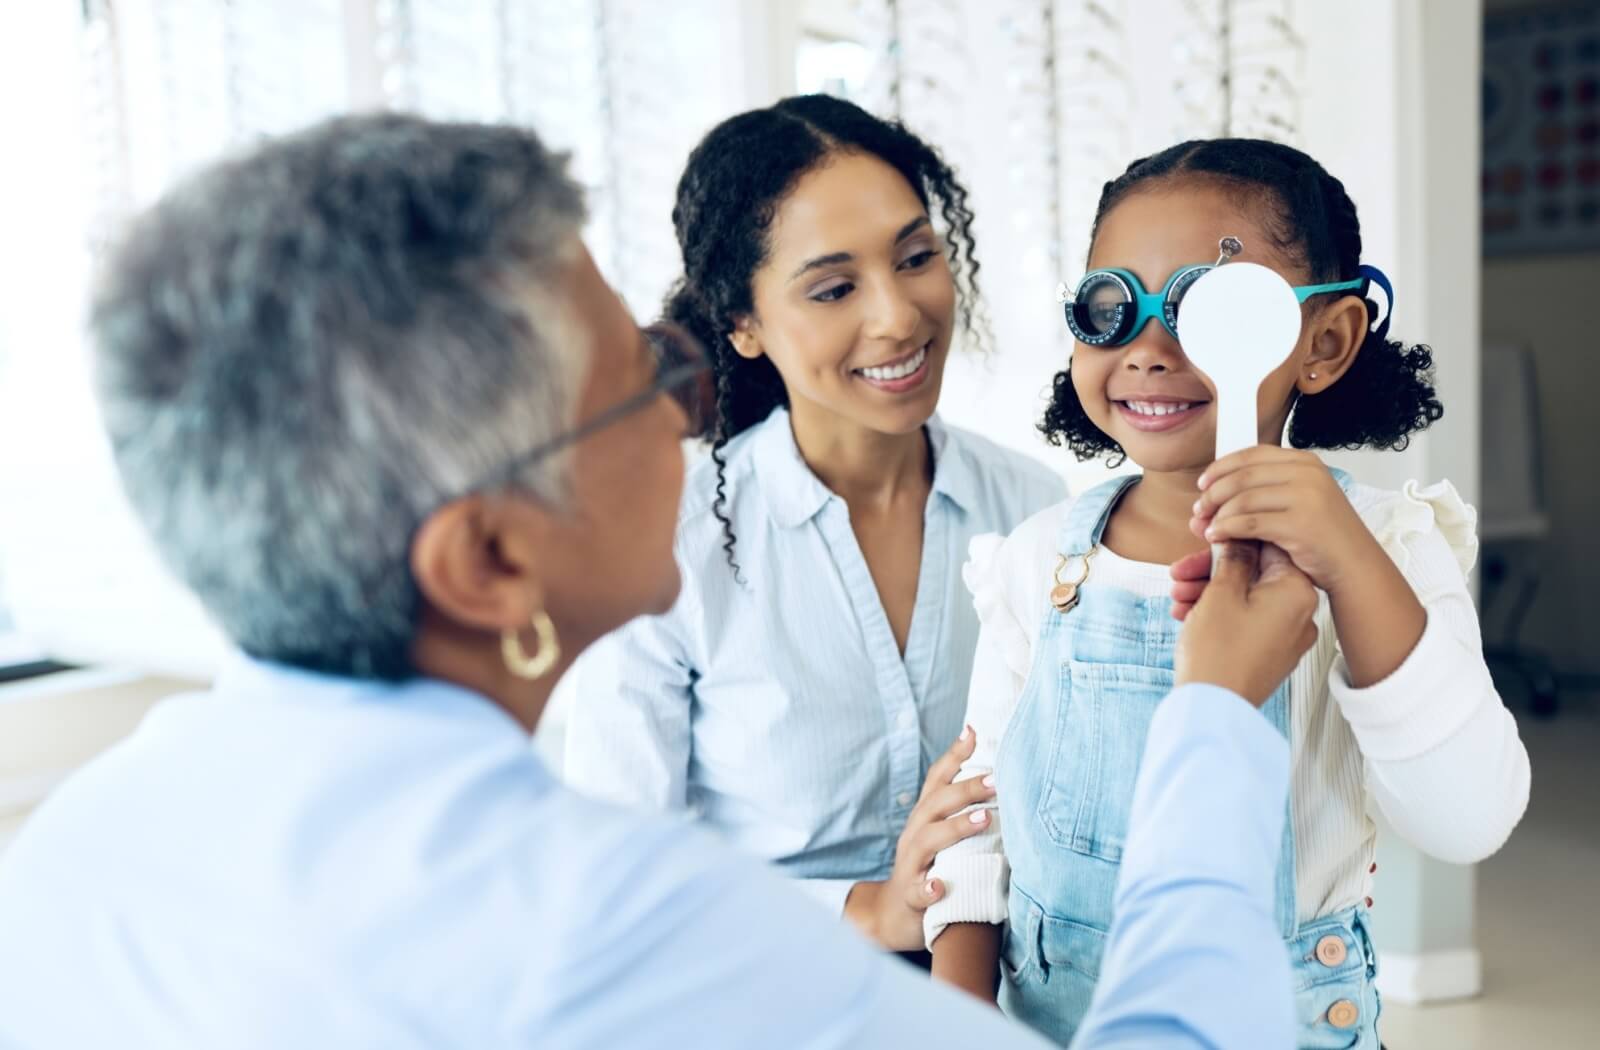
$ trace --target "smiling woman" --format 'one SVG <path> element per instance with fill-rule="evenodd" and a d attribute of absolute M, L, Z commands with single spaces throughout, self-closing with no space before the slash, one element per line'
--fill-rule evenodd
<path fill-rule="evenodd" d="M 1009 528 L 1060 495 L 1061 482 L 1035 463 L 940 422 L 934 413 L 956 332 L 987 348 L 976 283 L 978 267 L 965 188 L 935 150 L 909 131 L 838 99 L 808 95 L 733 117 L 713 130 L 694 151 L 679 185 L 674 217 L 685 269 L 667 312 L 696 333 L 712 354 L 719 398 L 712 459 L 690 472 L 676 542 L 686 590 L 670 616 L 630 625 L 585 666 L 569 732 L 568 775 L 585 790 L 626 803 L 694 810 L 738 844 L 768 859 L 887 948 L 921 948 L 920 911 L 943 890 L 922 878 L 935 849 L 984 827 L 988 810 L 961 811 L 993 794 L 979 779 L 950 784 L 956 763 L 973 745 L 966 734 L 945 764 L 934 761 L 957 736 L 976 637 L 976 613 L 960 596 L 959 568 L 974 535 Z"/>

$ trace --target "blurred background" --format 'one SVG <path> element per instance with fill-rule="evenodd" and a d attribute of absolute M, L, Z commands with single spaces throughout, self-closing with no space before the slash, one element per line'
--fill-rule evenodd
<path fill-rule="evenodd" d="M 946 377 L 942 414 L 1058 468 L 1077 492 L 1105 472 L 1045 447 L 1034 430 L 1049 380 L 1071 349 L 1053 289 L 1081 272 L 1099 187 L 1134 159 L 1186 138 L 1241 134 L 1283 140 L 1309 152 L 1345 182 L 1361 211 L 1367 258 L 1394 276 L 1396 336 L 1434 347 L 1446 418 L 1400 453 L 1330 457 L 1376 485 L 1448 478 L 1482 511 L 1481 597 L 1486 638 L 1504 694 L 1517 713 L 1535 766 L 1531 811 L 1505 851 L 1474 869 L 1442 865 L 1384 838 L 1375 913 L 1383 959 L 1384 1040 L 1393 1048 L 1598 1046 L 1600 803 L 1591 759 L 1600 749 L 1600 645 L 1588 598 L 1600 591 L 1599 515 L 1589 379 L 1600 378 L 1591 308 L 1600 284 L 1600 3 L 1442 0 L 674 0 L 31 0 L 0 6 L 0 103 L 6 146 L 0 196 L 10 206 L 0 267 L 0 844 L 69 771 L 129 730 L 159 698 L 209 678 L 222 644 L 200 610 L 158 567 L 119 495 L 88 387 L 82 313 L 96 257 L 127 217 L 197 165 L 337 112 L 389 107 L 443 117 L 526 123 L 571 154 L 590 195 L 589 248 L 641 321 L 652 317 L 679 264 L 669 218 L 675 180 L 694 141 L 722 117 L 797 92 L 830 91 L 902 120 L 940 147 L 973 191 L 984 285 L 1001 352 L 988 361 L 956 355 Z M 559 754 L 559 704 L 537 744 Z"/>

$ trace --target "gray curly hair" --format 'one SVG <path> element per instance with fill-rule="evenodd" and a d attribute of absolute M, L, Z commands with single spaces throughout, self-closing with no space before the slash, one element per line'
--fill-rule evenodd
<path fill-rule="evenodd" d="M 239 647 L 253 656 L 338 675 L 400 679 L 415 673 L 409 656 L 421 601 L 408 563 L 411 538 L 427 515 L 506 463 L 570 426 L 588 355 L 583 331 L 550 286 L 574 250 L 584 217 L 583 197 L 558 156 L 525 128 L 430 121 L 401 115 L 365 115 L 329 121 L 216 166 L 175 189 L 136 222 L 111 258 L 91 310 L 97 392 L 125 490 L 162 556 Z M 514 479 L 514 486 L 555 505 L 564 499 L 566 459 L 558 455 L 533 462 Z"/>

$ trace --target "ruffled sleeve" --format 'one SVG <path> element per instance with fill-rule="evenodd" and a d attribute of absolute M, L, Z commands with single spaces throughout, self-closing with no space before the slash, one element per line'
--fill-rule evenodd
<path fill-rule="evenodd" d="M 1479 547 L 1476 510 L 1464 501 L 1449 480 L 1424 487 L 1414 480 L 1406 483 L 1399 493 L 1370 490 L 1368 498 L 1358 502 L 1357 508 L 1380 544 L 1408 577 L 1418 562 L 1416 546 L 1423 537 L 1437 532 L 1448 546 L 1464 578 L 1476 562 Z"/>

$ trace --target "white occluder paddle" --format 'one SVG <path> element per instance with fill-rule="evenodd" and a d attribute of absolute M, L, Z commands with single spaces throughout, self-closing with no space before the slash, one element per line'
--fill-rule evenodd
<path fill-rule="evenodd" d="M 1229 261 L 1201 275 L 1184 295 L 1177 323 L 1181 348 L 1192 364 L 1212 382 L 1217 404 L 1216 459 L 1259 444 L 1258 393 L 1263 380 L 1287 360 L 1299 339 L 1301 328 L 1301 308 L 1293 288 L 1274 271 L 1258 264 Z M 1221 545 L 1213 545 L 1213 565 L 1220 553 Z"/>

